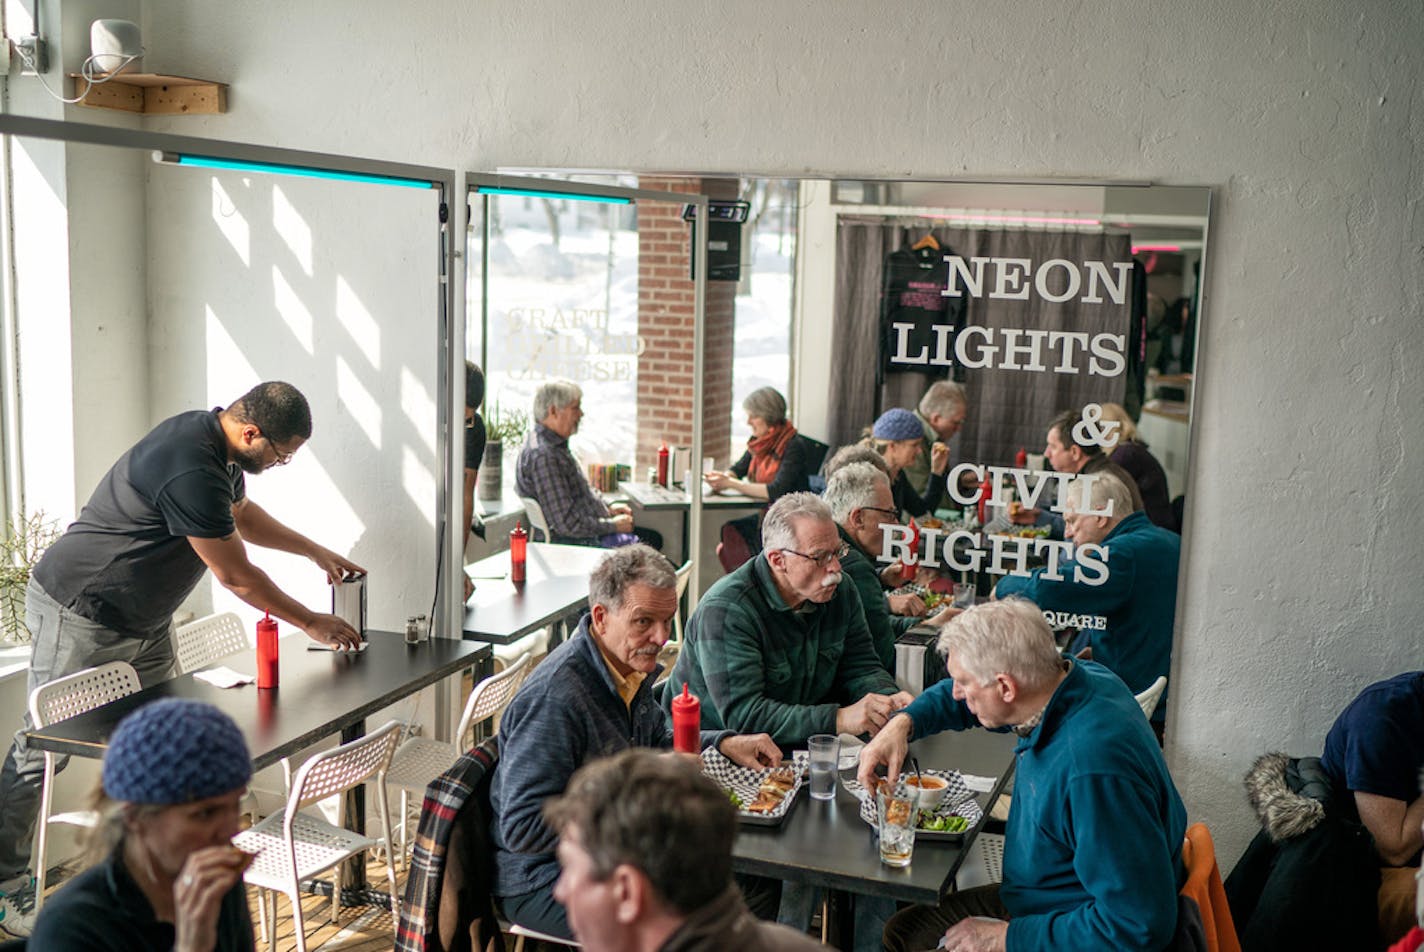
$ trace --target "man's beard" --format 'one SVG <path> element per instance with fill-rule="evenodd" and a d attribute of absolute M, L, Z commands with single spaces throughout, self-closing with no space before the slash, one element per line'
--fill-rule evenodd
<path fill-rule="evenodd" d="M 236 465 L 246 473 L 253 475 L 261 474 L 265 469 L 265 453 L 260 450 L 239 450 L 234 452 Z"/>

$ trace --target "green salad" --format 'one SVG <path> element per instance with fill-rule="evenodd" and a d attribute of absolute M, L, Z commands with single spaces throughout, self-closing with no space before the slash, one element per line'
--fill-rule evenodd
<path fill-rule="evenodd" d="M 742 809 L 744 805 L 742 800 L 736 792 L 732 788 L 727 788 L 726 792 L 731 803 L 738 809 Z"/>
<path fill-rule="evenodd" d="M 967 830 L 969 823 L 967 819 L 961 816 L 950 816 L 940 815 L 920 810 L 917 827 L 923 831 L 957 833 Z"/>

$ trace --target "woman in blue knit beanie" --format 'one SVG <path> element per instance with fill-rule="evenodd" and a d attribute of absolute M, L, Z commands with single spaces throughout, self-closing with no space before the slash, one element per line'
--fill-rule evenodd
<path fill-rule="evenodd" d="M 124 719 L 112 736 L 103 763 L 98 806 L 101 817 L 89 853 L 97 862 L 57 891 L 40 910 L 28 947 L 53 952 L 146 952 L 152 950 L 187 952 L 251 952 L 255 946 L 242 875 L 252 858 L 230 843 L 239 830 L 240 802 L 251 774 L 250 754 L 236 725 L 215 707 L 195 701 L 168 699 L 145 705 Z"/>
<path fill-rule="evenodd" d="M 892 408 L 881 414 L 872 427 L 873 448 L 883 456 L 890 470 L 892 494 L 896 508 L 915 517 L 931 516 L 945 495 L 949 450 L 943 443 L 935 443 L 931 457 L 931 475 L 923 498 L 914 490 L 904 472 L 923 452 L 924 429 L 915 414 L 905 408 Z"/>

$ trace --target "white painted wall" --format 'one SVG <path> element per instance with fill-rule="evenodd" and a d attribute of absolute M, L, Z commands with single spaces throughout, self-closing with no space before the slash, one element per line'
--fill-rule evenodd
<path fill-rule="evenodd" d="M 328 0 L 285 7 L 195 0 L 144 5 L 148 67 L 232 82 L 228 115 L 152 121 L 154 129 L 458 167 L 585 167 L 942 178 L 973 175 L 1120 178 L 1217 187 L 1199 373 L 1203 384 L 1189 514 L 1186 601 L 1173 683 L 1169 759 L 1193 817 L 1211 822 L 1227 866 L 1252 832 L 1238 779 L 1253 756 L 1266 749 L 1316 751 L 1333 716 L 1366 682 L 1419 665 L 1424 595 L 1417 578 L 1424 514 L 1419 504 L 1424 377 L 1412 370 L 1421 346 L 1421 109 L 1416 104 L 1424 13 L 1417 4 L 1209 0 L 1170 8 L 1023 3 L 1001 19 L 964 0 L 925 5 L 732 1 L 711 8 L 617 0 L 585 5 L 536 0 L 513 4 L 428 3 L 400 9 L 370 0 Z M 154 242 L 173 244 L 176 221 L 149 222 Z"/>

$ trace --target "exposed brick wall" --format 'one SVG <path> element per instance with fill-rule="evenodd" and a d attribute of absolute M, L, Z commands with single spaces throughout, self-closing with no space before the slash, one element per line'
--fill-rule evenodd
<path fill-rule="evenodd" d="M 638 362 L 636 479 L 645 474 L 647 467 L 655 464 L 659 444 L 665 439 L 669 445 L 690 446 L 692 437 L 694 286 L 690 278 L 690 226 L 681 219 L 682 206 L 665 203 L 640 203 L 638 210 L 639 252 L 639 334 L 647 345 Z M 706 347 L 704 366 L 704 456 L 714 456 L 720 469 L 729 464 L 733 337 L 736 282 L 708 282 L 705 301 Z M 739 185 L 736 180 L 643 177 L 639 188 L 736 199 Z"/>

